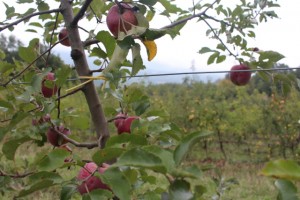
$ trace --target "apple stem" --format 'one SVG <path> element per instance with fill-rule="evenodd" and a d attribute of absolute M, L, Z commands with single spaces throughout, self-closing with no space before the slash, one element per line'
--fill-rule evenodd
<path fill-rule="evenodd" d="M 124 8 L 120 2 L 116 0 L 115 1 L 115 2 L 117 5 L 119 9 L 120 14 L 123 14 L 124 10 Z"/>

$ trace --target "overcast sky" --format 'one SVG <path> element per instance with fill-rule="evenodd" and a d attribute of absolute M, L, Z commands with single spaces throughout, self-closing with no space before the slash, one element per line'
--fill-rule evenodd
<path fill-rule="evenodd" d="M 187 23 L 186 27 L 182 30 L 181 35 L 173 40 L 168 36 L 166 36 L 156 41 L 158 48 L 157 56 L 151 62 L 145 61 L 147 67 L 151 73 L 155 73 L 182 72 L 191 71 L 191 66 L 194 66 L 194 71 L 208 71 L 229 70 L 232 66 L 238 62 L 231 58 L 227 58 L 226 61 L 218 65 L 214 64 L 207 66 L 207 55 L 201 55 L 197 53 L 203 46 L 214 48 L 216 43 L 205 36 L 205 31 L 207 30 L 207 26 L 203 23 L 196 23 L 196 19 Z M 300 14 L 299 10 L 300 6 L 300 1 L 289 1 L 280 0 L 276 1 L 282 6 L 276 9 L 279 19 L 270 20 L 266 23 L 262 23 L 254 30 L 256 34 L 256 39 L 247 41 L 252 45 L 264 50 L 273 50 L 282 53 L 286 58 L 281 61 L 291 67 L 296 67 L 300 66 L 299 56 L 300 57 L 299 49 L 300 45 Z M 26 43 L 30 37 L 30 33 L 23 33 L 24 27 L 22 26 L 18 26 L 13 33 L 16 36 Z M 170 23 L 167 19 L 162 19 L 160 18 L 151 22 L 150 26 L 156 28 L 161 27 Z M 63 56 L 69 55 L 69 49 L 60 45 L 54 51 Z M 182 6 L 191 7 L 193 1 L 189 0 L 176 0 Z M 200 76 L 214 79 L 215 77 L 224 76 L 224 74 L 207 74 Z M 236 0 L 223 0 L 223 2 L 232 4 L 235 2 L 241 2 Z M 4 14 L 5 10 L 4 5 L 0 3 L 0 12 Z M 143 57 L 146 58 L 146 52 L 143 48 Z M 0 15 L 0 21 L 4 19 L 5 15 Z M 4 0 L 9 5 L 12 1 L 10 0 Z M 3 32 L 9 34 L 8 30 Z M 66 61 L 70 62 L 70 58 Z M 23 7 L 20 8 L 24 11 Z"/>

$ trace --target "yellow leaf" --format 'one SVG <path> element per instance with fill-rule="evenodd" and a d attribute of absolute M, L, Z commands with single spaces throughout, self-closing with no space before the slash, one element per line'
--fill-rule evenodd
<path fill-rule="evenodd" d="M 157 52 L 157 46 L 155 42 L 151 40 L 144 40 L 142 41 L 146 48 L 148 56 L 148 61 L 150 61 L 156 56 Z"/>

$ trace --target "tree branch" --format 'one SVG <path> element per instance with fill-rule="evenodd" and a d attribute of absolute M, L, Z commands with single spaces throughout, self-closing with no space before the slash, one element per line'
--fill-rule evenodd
<path fill-rule="evenodd" d="M 84 3 L 79 11 L 76 16 L 75 16 L 70 24 L 70 27 L 76 27 L 79 21 L 84 15 L 90 4 L 91 4 L 92 0 L 86 0 L 85 3 Z"/>
<path fill-rule="evenodd" d="M 55 9 L 51 10 L 38 12 L 30 14 L 16 21 L 6 25 L 2 27 L 0 27 L 0 32 L 12 26 L 19 24 L 21 22 L 31 18 L 32 17 L 39 15 L 47 14 L 55 12 L 59 12 L 61 11 L 60 7 L 59 9 Z"/>
<path fill-rule="evenodd" d="M 98 143 L 80 143 L 70 138 L 63 133 L 61 132 L 56 128 L 54 128 L 55 132 L 62 137 L 67 141 L 77 147 L 84 147 L 90 149 L 98 147 Z"/>

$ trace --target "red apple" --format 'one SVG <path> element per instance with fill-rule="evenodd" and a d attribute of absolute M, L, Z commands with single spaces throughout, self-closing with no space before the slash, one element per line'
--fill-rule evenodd
<path fill-rule="evenodd" d="M 121 3 L 118 5 L 113 5 L 108 12 L 106 20 L 108 28 L 112 34 L 116 37 L 118 37 L 120 32 L 122 32 L 127 33 L 132 27 L 133 26 L 137 26 L 138 22 L 133 9 L 131 6 L 125 3 Z"/>
<path fill-rule="evenodd" d="M 61 30 L 58 36 L 58 37 L 61 42 L 60 43 L 65 46 L 69 46 L 68 47 L 70 46 L 70 42 L 68 36 L 68 32 L 66 28 L 65 28 L 61 29 Z"/>
<path fill-rule="evenodd" d="M 67 143 L 67 142 L 63 137 L 59 135 L 53 127 L 50 127 L 47 132 L 47 139 L 49 143 L 50 143 L 54 146 L 60 146 Z M 63 126 L 63 125 L 56 127 L 57 130 L 66 135 L 70 135 L 71 133 L 71 131 Z"/>
<path fill-rule="evenodd" d="M 46 76 L 42 82 L 42 84 L 41 91 L 44 97 L 49 98 L 53 96 L 53 95 L 57 93 L 58 88 L 57 86 L 54 82 L 55 78 L 55 74 L 51 72 L 49 72 Z M 48 85 L 47 86 L 46 81 L 48 82 L 49 81 L 52 83 Z M 52 86 L 49 86 L 50 85 Z"/>
<path fill-rule="evenodd" d="M 39 120 L 35 119 L 32 119 L 32 125 L 36 126 L 39 125 L 40 125 L 46 122 L 50 122 L 51 121 L 51 117 L 50 114 L 46 114 L 45 116 L 40 117 L 40 119 Z"/>
<path fill-rule="evenodd" d="M 96 163 L 92 162 L 88 162 L 90 163 L 86 163 L 83 168 L 81 168 L 77 176 L 78 181 L 79 180 L 83 182 L 77 187 L 77 189 L 81 195 L 90 192 L 95 189 L 103 189 L 110 190 L 110 189 L 107 185 L 102 182 L 100 178 L 93 175 L 93 172 L 94 174 L 97 169 L 100 174 L 101 174 L 105 172 L 109 166 L 108 164 L 102 164 L 101 168 L 100 166 L 99 168 Z"/>
<path fill-rule="evenodd" d="M 118 134 L 129 133 L 131 133 L 131 125 L 134 120 L 138 119 L 140 118 L 136 116 L 133 116 L 129 117 L 119 123 L 117 128 Z"/>
<path fill-rule="evenodd" d="M 250 81 L 251 77 L 251 71 L 242 71 L 243 70 L 249 70 L 251 69 L 247 66 L 243 64 L 239 64 L 241 65 L 236 65 L 232 67 L 229 76 L 230 76 L 230 80 L 236 85 L 241 86 L 245 85 Z M 241 71 L 239 71 L 240 69 Z"/>
<path fill-rule="evenodd" d="M 120 113 L 118 115 L 117 114 L 115 118 L 116 118 L 114 121 L 115 126 L 118 127 L 120 123 L 124 120 L 126 120 L 124 119 L 128 116 L 126 114 Z"/>

